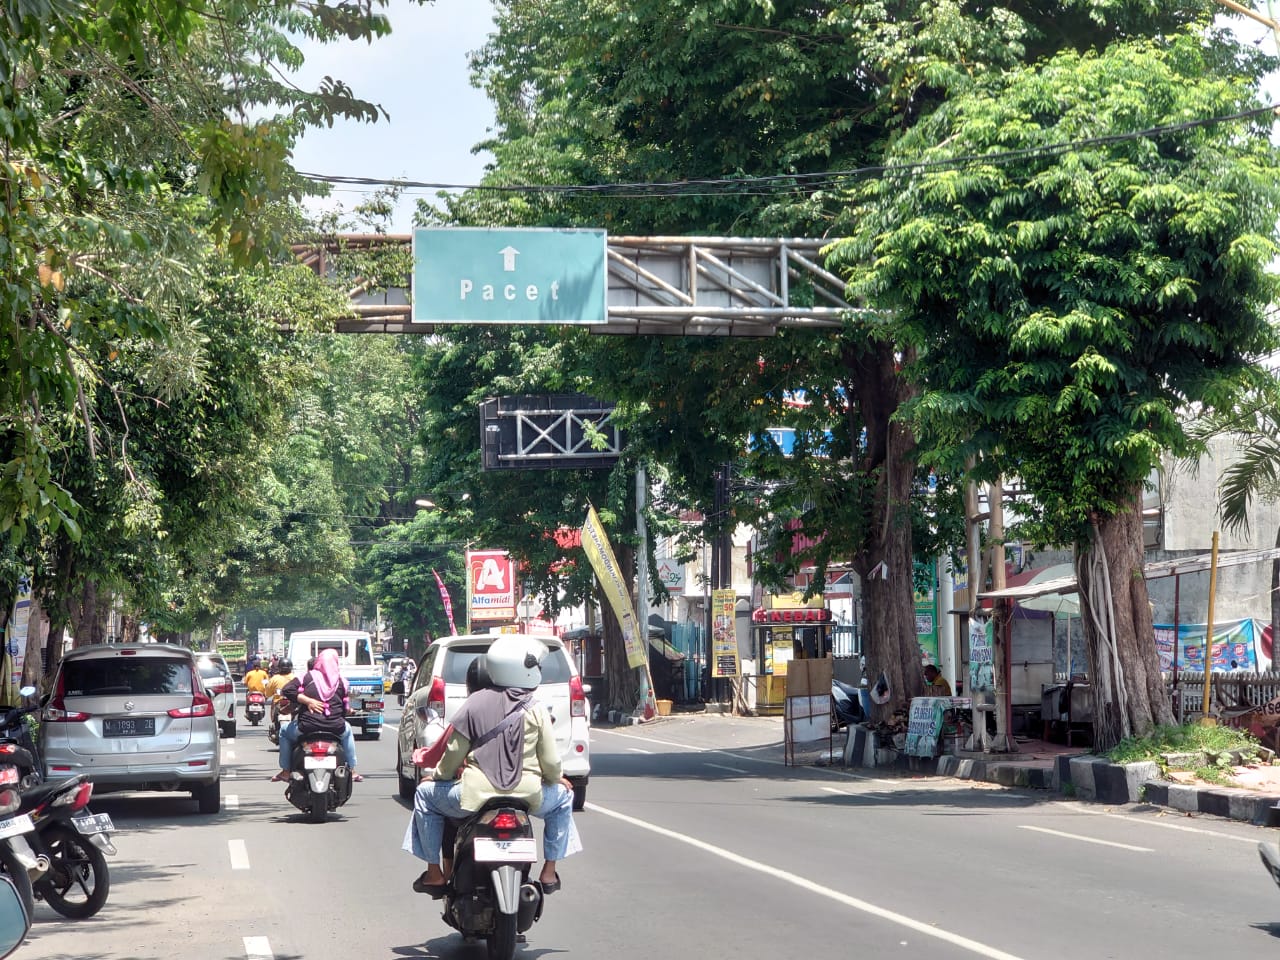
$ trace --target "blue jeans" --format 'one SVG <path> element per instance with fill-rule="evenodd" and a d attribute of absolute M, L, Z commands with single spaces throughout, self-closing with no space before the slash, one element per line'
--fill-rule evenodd
<path fill-rule="evenodd" d="M 420 783 L 415 792 L 413 816 L 405 839 L 404 849 L 430 864 L 439 864 L 446 818 L 461 819 L 470 815 L 460 805 L 461 781 L 426 781 Z M 543 844 L 543 860 L 559 861 L 566 856 L 572 824 L 572 810 L 573 794 L 561 784 L 543 785 L 540 807 L 535 815 L 544 821 Z"/>
<path fill-rule="evenodd" d="M 298 738 L 297 720 L 281 727 L 279 741 L 279 757 L 281 770 L 290 770 L 292 754 Z M 344 732 L 342 738 L 342 744 L 348 766 L 354 771 L 356 764 L 356 755 L 353 731 L 349 724 L 344 724 Z"/>

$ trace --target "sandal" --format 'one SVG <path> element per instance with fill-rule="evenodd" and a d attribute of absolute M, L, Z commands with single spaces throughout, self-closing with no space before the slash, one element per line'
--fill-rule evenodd
<path fill-rule="evenodd" d="M 412 882 L 412 889 L 416 892 L 429 895 L 434 899 L 440 899 L 444 896 L 447 886 L 447 881 L 437 884 L 430 884 L 425 881 L 426 874 L 425 872 Z"/>
<path fill-rule="evenodd" d="M 363 782 L 364 778 L 362 774 L 357 773 L 353 773 L 352 778 L 353 782 Z"/>
<path fill-rule="evenodd" d="M 546 895 L 559 891 L 561 888 L 561 881 L 557 872 L 553 881 L 547 881 L 539 880 L 538 882 L 543 894 Z"/>
<path fill-rule="evenodd" d="M 270 782 L 283 782 L 289 779 L 290 775 L 287 773 L 282 773 L 278 772 L 270 778 Z"/>

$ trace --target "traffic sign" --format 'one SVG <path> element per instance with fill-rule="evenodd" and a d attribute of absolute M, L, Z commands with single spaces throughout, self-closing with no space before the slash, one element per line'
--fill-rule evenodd
<path fill-rule="evenodd" d="M 607 322 L 606 232 L 597 230 L 450 228 L 417 228 L 413 241 L 412 322 L 443 323 L 593 324 Z"/>

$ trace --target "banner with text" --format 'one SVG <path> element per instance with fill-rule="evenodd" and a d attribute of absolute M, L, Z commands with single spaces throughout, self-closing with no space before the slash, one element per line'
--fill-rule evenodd
<path fill-rule="evenodd" d="M 910 756 L 925 757 L 936 757 L 943 726 L 945 711 L 952 706 L 952 698 L 928 697 L 916 697 L 911 700 L 905 746 L 905 753 Z"/>
<path fill-rule="evenodd" d="M 737 638 L 735 629 L 736 591 L 731 588 L 712 591 L 713 640 L 712 655 L 712 675 L 717 678 L 736 677 L 741 673 Z"/>
<path fill-rule="evenodd" d="M 621 627 L 624 645 L 629 665 L 634 668 L 647 666 L 645 639 L 640 636 L 630 594 L 602 525 L 593 506 L 589 506 L 586 520 L 582 529 L 582 546 Z"/>
<path fill-rule="evenodd" d="M 1215 624 L 1211 655 L 1213 672 L 1226 672 L 1242 670 L 1257 671 L 1260 667 L 1256 646 L 1261 633 L 1260 624 L 1250 619 Z M 1204 670 L 1206 624 L 1179 624 L 1176 629 L 1172 624 L 1154 624 L 1155 641 L 1162 671 L 1172 671 L 1175 660 L 1181 670 L 1200 671 Z"/>
<path fill-rule="evenodd" d="M 969 621 L 969 688 L 967 692 L 971 695 L 994 692 L 993 651 L 992 622 L 976 616 Z"/>

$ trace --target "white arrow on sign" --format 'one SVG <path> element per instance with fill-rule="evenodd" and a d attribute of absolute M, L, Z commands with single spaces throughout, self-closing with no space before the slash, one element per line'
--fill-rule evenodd
<path fill-rule="evenodd" d="M 505 272 L 514 272 L 516 268 L 516 257 L 520 251 L 509 245 L 500 251 L 503 257 Z"/>

